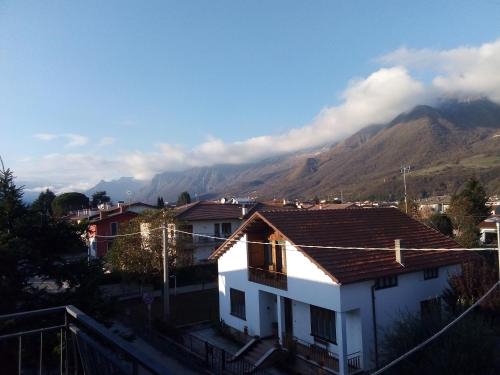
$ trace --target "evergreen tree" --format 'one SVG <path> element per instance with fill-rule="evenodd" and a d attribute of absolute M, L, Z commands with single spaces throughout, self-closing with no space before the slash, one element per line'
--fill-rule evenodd
<path fill-rule="evenodd" d="M 59 217 L 64 215 L 71 211 L 80 209 L 84 208 L 88 208 L 89 204 L 89 198 L 82 193 L 74 192 L 68 192 L 57 196 L 52 203 L 52 208 L 54 215 Z"/>
<path fill-rule="evenodd" d="M 9 233 L 14 227 L 14 221 L 18 218 L 22 216 L 26 209 L 26 208 L 22 201 L 23 191 L 23 186 L 17 187 L 14 183 L 14 174 L 9 168 L 5 169 L 2 158 L 0 158 L 1 169 L 0 172 L 0 230 L 7 230 Z"/>
<path fill-rule="evenodd" d="M 191 203 L 191 199 L 190 195 L 186 190 L 179 195 L 177 202 L 177 206 L 180 206 L 185 205 Z"/>
<path fill-rule="evenodd" d="M 479 231 L 477 225 L 488 216 L 489 209 L 486 205 L 488 198 L 483 187 L 477 179 L 471 178 L 466 184 L 462 191 L 452 196 L 449 208 L 447 214 L 450 218 L 453 224 L 456 239 L 462 246 L 469 247 L 473 247 L 478 245 Z"/>
<path fill-rule="evenodd" d="M 445 235 L 451 237 L 453 234 L 453 225 L 450 218 L 446 215 L 438 213 L 433 213 L 429 218 L 425 220 L 425 224 L 439 231 Z"/>
<path fill-rule="evenodd" d="M 55 198 L 55 194 L 51 190 L 47 189 L 41 192 L 36 200 L 31 204 L 30 209 L 43 215 L 52 216 L 53 212 L 52 211 L 52 203 Z"/>
<path fill-rule="evenodd" d="M 103 203 L 107 203 L 111 202 L 111 198 L 107 195 L 106 191 L 97 191 L 92 194 L 91 205 L 94 208 L 98 207 L 98 205 Z"/>
<path fill-rule="evenodd" d="M 163 197 L 159 196 L 157 199 L 157 208 L 162 209 L 166 206 L 165 205 Z"/>

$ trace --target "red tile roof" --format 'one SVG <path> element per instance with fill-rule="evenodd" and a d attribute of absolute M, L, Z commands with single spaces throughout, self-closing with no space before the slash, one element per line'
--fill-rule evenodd
<path fill-rule="evenodd" d="M 231 247 L 231 240 L 240 238 L 248 227 L 255 221 L 265 222 L 279 232 L 315 263 L 336 282 L 349 283 L 372 279 L 383 276 L 417 271 L 425 268 L 462 263 L 469 258 L 469 253 L 458 251 L 417 251 L 403 250 L 404 266 L 395 261 L 395 251 L 385 250 L 364 250 L 332 249 L 301 247 L 299 245 L 310 245 L 344 247 L 383 248 L 393 248 L 395 239 L 401 239 L 401 248 L 459 248 L 458 244 L 453 240 L 419 222 L 412 219 L 396 209 L 388 208 L 365 209 L 285 211 L 269 211 L 257 212 L 235 232 L 231 238 L 223 244 L 212 254 L 211 258 L 217 258 Z"/>
<path fill-rule="evenodd" d="M 499 222 L 500 222 L 500 215 L 493 215 L 484 220 L 479 224 L 479 228 L 482 229 L 496 229 L 496 223 Z"/>
<path fill-rule="evenodd" d="M 242 205 L 236 204 L 224 204 L 216 202 L 206 201 L 199 201 L 193 203 L 175 208 L 176 212 L 176 216 L 178 220 L 185 221 L 214 220 L 242 219 Z"/>

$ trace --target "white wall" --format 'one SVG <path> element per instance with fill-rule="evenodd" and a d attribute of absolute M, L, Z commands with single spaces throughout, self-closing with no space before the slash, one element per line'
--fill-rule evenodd
<path fill-rule="evenodd" d="M 295 336 L 310 343 L 315 342 L 310 335 L 310 304 L 346 314 L 347 338 L 347 354 L 363 351 L 363 364 L 369 367 L 374 359 L 374 344 L 371 289 L 375 280 L 342 285 L 337 284 L 302 253 L 287 243 L 286 254 L 288 282 L 288 290 L 281 290 L 248 281 L 247 270 L 247 248 L 245 243 L 238 242 L 218 260 L 219 273 L 220 317 L 229 325 L 241 331 L 247 326 L 250 335 L 261 335 L 259 304 L 259 291 L 264 291 L 292 299 L 293 328 Z M 420 312 L 420 302 L 440 295 L 447 285 L 449 275 L 460 272 L 460 266 L 448 266 L 439 268 L 439 278 L 424 280 L 422 271 L 398 276 L 398 287 L 375 290 L 375 301 L 379 346 L 382 341 L 383 333 L 399 315 L 401 311 Z M 245 291 L 246 298 L 246 321 L 230 316 L 229 287 Z M 337 319 L 337 337 L 340 345 L 341 320 Z M 338 346 L 330 344 L 329 350 L 338 354 Z M 241 240 L 246 241 L 246 235 Z"/>
<path fill-rule="evenodd" d="M 241 331 L 246 324 L 250 335 L 261 335 L 261 331 L 259 319 L 259 294 L 260 290 L 292 299 L 296 301 L 301 301 L 332 310 L 338 311 L 340 307 L 340 293 L 339 286 L 304 255 L 287 242 L 286 255 L 288 287 L 287 291 L 274 288 L 248 281 L 247 266 L 247 245 L 240 241 L 219 258 L 218 262 L 219 276 L 219 293 L 220 317 L 229 325 Z M 229 287 L 245 291 L 246 297 L 246 322 L 230 315 Z M 303 312 L 304 318 L 299 318 L 302 312 L 293 310 L 294 328 L 299 332 L 306 332 L 310 338 L 309 305 Z M 246 234 L 241 240 L 246 241 Z"/>
<path fill-rule="evenodd" d="M 219 236 L 222 236 L 222 223 L 231 223 L 231 232 L 233 232 L 240 226 L 241 222 L 240 220 L 208 220 L 204 221 L 193 221 L 188 223 L 193 225 L 193 232 L 203 234 L 214 236 L 215 235 L 214 228 L 214 224 L 218 223 L 220 227 L 220 231 Z M 215 240 L 211 240 L 207 239 L 206 245 L 203 244 L 203 238 L 199 237 L 195 237 L 194 240 L 196 244 L 193 255 L 193 261 L 195 264 L 207 261 L 208 257 L 212 254 L 216 245 Z"/>

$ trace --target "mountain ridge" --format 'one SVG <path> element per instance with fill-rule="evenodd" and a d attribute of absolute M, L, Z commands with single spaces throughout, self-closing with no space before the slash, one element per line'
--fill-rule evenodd
<path fill-rule="evenodd" d="M 344 140 L 333 145 L 242 165 L 219 165 L 193 168 L 185 171 L 160 173 L 133 195 L 136 200 L 154 202 L 159 195 L 170 201 L 174 201 L 180 192 L 186 190 L 198 199 L 208 199 L 223 196 L 252 196 L 260 199 L 283 198 L 296 198 L 309 199 L 315 196 L 325 196 L 342 192 L 345 197 L 352 200 L 372 198 L 387 199 L 398 199 L 402 194 L 403 189 L 400 165 L 412 165 L 412 171 L 408 178 L 409 194 L 415 197 L 454 193 L 471 175 L 480 178 L 491 193 L 498 192 L 500 185 L 500 106 L 485 99 L 470 101 L 443 101 L 436 106 L 420 105 L 407 112 L 400 114 L 388 123 L 367 126 Z"/>

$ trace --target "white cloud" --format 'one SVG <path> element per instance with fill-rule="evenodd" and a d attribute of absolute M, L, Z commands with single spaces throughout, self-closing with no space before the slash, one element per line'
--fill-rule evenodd
<path fill-rule="evenodd" d="M 43 133 L 39 133 L 32 136 L 43 141 L 51 141 L 59 138 L 63 138 L 67 141 L 64 147 L 68 148 L 82 146 L 88 143 L 89 140 L 88 137 L 82 135 L 70 133 L 62 134 Z"/>
<path fill-rule="evenodd" d="M 59 136 L 54 134 L 48 133 L 37 133 L 39 134 L 34 134 L 33 137 L 43 141 L 50 141 L 58 137 Z"/>
<path fill-rule="evenodd" d="M 66 148 L 77 147 L 82 146 L 88 143 L 89 140 L 88 137 L 82 135 L 69 133 L 62 135 L 67 138 L 67 142 L 65 146 Z"/>
<path fill-rule="evenodd" d="M 107 146 L 115 143 L 115 138 L 111 137 L 104 137 L 100 139 L 97 145 L 100 147 Z"/>
<path fill-rule="evenodd" d="M 25 163 L 30 167 L 18 173 L 28 176 L 44 177 L 50 181 L 61 181 L 67 185 L 94 183 L 100 180 L 132 175 L 140 179 L 149 179 L 156 173 L 171 170 L 180 170 L 195 166 L 207 166 L 221 163 L 238 164 L 260 160 L 264 158 L 320 146 L 341 140 L 368 125 L 388 122 L 397 115 L 419 104 L 431 104 L 440 97 L 453 98 L 484 96 L 500 103 L 500 40 L 475 47 L 461 47 L 447 50 L 413 49 L 401 48 L 378 59 L 384 66 L 366 77 L 351 80 L 342 94 L 340 104 L 322 109 L 310 123 L 277 135 L 263 135 L 227 144 L 223 139 L 211 136 L 192 149 L 166 143 L 158 143 L 152 151 L 145 152 L 139 150 L 109 158 L 80 154 L 59 154 L 46 156 L 37 163 Z M 66 147 L 82 146 L 89 142 L 87 137 L 74 134 L 53 135 L 42 133 L 34 136 L 43 140 L 50 140 L 56 137 L 66 137 L 69 142 Z M 417 71 L 425 71 L 430 79 L 426 82 L 416 79 L 411 73 Z M 106 136 L 97 145 L 111 144 L 115 139 Z"/>
<path fill-rule="evenodd" d="M 500 103 L 500 39 L 490 43 L 486 43 L 476 47 L 461 47 L 447 50 L 413 49 L 401 48 L 380 58 L 381 62 L 390 65 L 400 65 L 410 68 L 429 71 L 433 76 L 430 90 L 435 90 L 434 95 L 439 96 L 456 98 L 481 97 L 487 97 L 492 100 Z"/>

